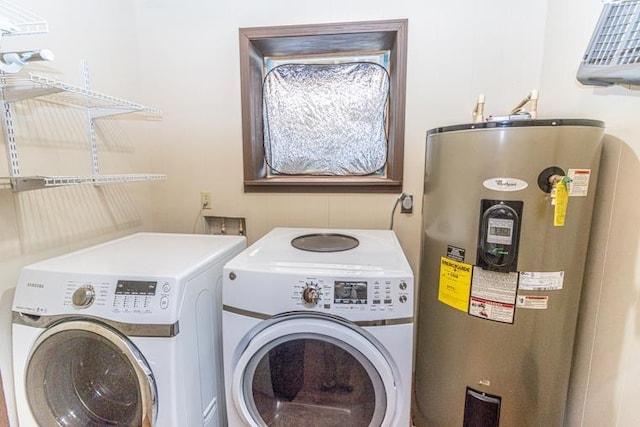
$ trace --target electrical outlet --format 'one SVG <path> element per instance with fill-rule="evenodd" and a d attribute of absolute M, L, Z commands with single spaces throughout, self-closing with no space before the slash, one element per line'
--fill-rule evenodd
<path fill-rule="evenodd" d="M 409 214 L 412 213 L 413 207 L 413 196 L 411 195 L 403 194 L 401 198 L 401 213 L 405 213 Z"/>
<path fill-rule="evenodd" d="M 209 192 L 201 192 L 200 195 L 200 205 L 202 209 L 211 209 L 212 207 L 212 200 L 211 193 Z"/>

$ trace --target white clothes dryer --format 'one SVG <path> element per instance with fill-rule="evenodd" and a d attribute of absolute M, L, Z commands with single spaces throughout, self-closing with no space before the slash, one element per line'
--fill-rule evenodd
<path fill-rule="evenodd" d="M 223 284 L 223 349 L 227 413 L 230 426 L 301 426 L 381 426 L 408 427 L 410 423 L 414 311 L 414 289 L 413 274 L 394 232 L 383 230 L 275 228 L 225 265 Z"/>
<path fill-rule="evenodd" d="M 30 265 L 22 268 L 13 302 L 13 358 L 17 414 L 21 427 L 40 426 L 216 426 L 225 424 L 220 339 L 222 266 L 246 247 L 245 237 L 152 233 L 138 233 L 120 239 Z"/>

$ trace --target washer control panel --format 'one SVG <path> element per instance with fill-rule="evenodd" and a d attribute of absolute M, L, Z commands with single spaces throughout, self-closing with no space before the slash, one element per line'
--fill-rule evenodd
<path fill-rule="evenodd" d="M 292 294 L 293 302 L 306 308 L 338 313 L 348 311 L 395 311 L 408 304 L 413 304 L 413 286 L 409 279 L 388 278 L 376 279 L 344 279 L 321 277 L 309 277 L 299 280 L 293 285 Z"/>
<path fill-rule="evenodd" d="M 99 310 L 107 310 L 113 313 L 119 313 L 146 314 L 163 311 L 169 309 L 172 297 L 172 286 L 169 281 L 159 280 L 108 279 L 104 281 L 96 280 L 77 281 L 73 280 L 67 282 L 63 305 L 72 307 L 78 310 L 86 310 L 92 308 Z"/>

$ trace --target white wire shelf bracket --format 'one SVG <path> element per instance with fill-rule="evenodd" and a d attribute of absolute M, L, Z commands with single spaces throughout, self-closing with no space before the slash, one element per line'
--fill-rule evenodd
<path fill-rule="evenodd" d="M 38 98 L 46 101 L 79 108 L 88 109 L 92 119 L 124 114 L 141 113 L 150 118 L 161 118 L 161 110 L 130 101 L 66 83 L 52 78 L 32 73 L 3 74 L 0 82 L 5 102 L 15 102 L 32 98 Z"/>
<path fill-rule="evenodd" d="M 54 187 L 83 184 L 99 185 L 123 183 L 153 181 L 166 180 L 167 176 L 163 174 L 116 174 L 112 175 L 76 176 L 30 176 L 8 177 L 0 177 L 0 189 L 10 189 L 14 191 L 22 191 L 35 190 Z"/>
<path fill-rule="evenodd" d="M 86 62 L 82 68 L 86 87 L 75 86 L 40 74 L 22 72 L 12 73 L 0 73 L 0 103 L 2 107 L 0 114 L 0 121 L 3 127 L 9 164 L 9 177 L 0 177 L 0 189 L 10 189 L 16 192 L 80 184 L 96 185 L 163 180 L 167 179 L 165 174 L 101 174 L 98 165 L 98 153 L 93 120 L 111 116 L 140 113 L 146 118 L 161 119 L 161 110 L 116 97 L 90 90 Z M 18 145 L 15 140 L 14 120 L 11 104 L 28 99 L 34 99 L 67 107 L 74 107 L 86 111 L 88 139 L 91 158 L 91 173 L 86 176 L 67 176 L 21 175 L 18 158 Z M 0 32 L 2 29 L 2 8 L 3 0 L 0 0 Z"/>
<path fill-rule="evenodd" d="M 48 24 L 46 20 L 34 13 L 20 7 L 8 1 L 0 0 L 0 34 L 4 36 L 13 35 L 25 35 L 45 33 L 49 31 Z"/>

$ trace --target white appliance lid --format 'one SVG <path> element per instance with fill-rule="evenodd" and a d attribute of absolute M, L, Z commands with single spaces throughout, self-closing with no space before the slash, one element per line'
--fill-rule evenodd
<path fill-rule="evenodd" d="M 51 258 L 26 266 L 25 269 L 80 274 L 108 274 L 130 275 L 179 277 L 215 258 L 222 256 L 230 250 L 244 244 L 246 237 L 212 235 L 159 233 L 136 233 L 131 235 L 67 254 Z"/>
<path fill-rule="evenodd" d="M 306 269 L 304 270 L 341 270 L 358 271 L 379 274 L 389 274 L 412 275 L 410 267 L 394 232 L 390 230 L 338 229 L 302 228 L 291 228 L 279 227 L 272 230 L 228 263 L 227 268 L 254 270 L 278 271 Z M 358 240 L 358 245 L 351 249 L 332 252 L 318 252 L 298 249 L 292 245 L 291 241 L 297 237 L 316 233 L 323 234 L 339 234 L 353 237 Z"/>

